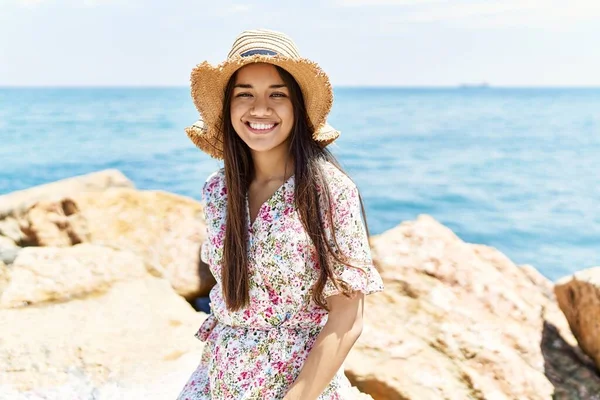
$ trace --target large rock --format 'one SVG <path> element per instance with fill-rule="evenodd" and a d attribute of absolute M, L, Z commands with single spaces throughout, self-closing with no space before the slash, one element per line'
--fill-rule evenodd
<path fill-rule="evenodd" d="M 0 215 L 0 238 L 2 238 L 2 247 L 4 248 L 16 246 L 18 244 L 23 244 L 26 240 L 26 235 L 21 229 L 18 218 L 21 214 L 20 212 L 19 214 L 4 216 L 4 217 Z"/>
<path fill-rule="evenodd" d="M 4 195 L 0 195 L 0 250 L 9 243 L 4 238 L 10 239 L 15 244 L 22 246 L 36 246 L 35 239 L 29 236 L 33 233 L 28 231 L 28 225 L 22 218 L 32 207 L 41 202 L 47 205 L 56 203 L 60 206 L 64 199 L 81 192 L 102 192 L 110 187 L 133 188 L 133 183 L 129 180 L 118 170 L 106 170 L 65 179 L 50 183 L 14 192 Z M 68 213 L 68 204 L 64 209 Z"/>
<path fill-rule="evenodd" d="M 28 246 L 45 246 L 66 247 L 85 242 L 89 242 L 89 234 L 87 230 L 87 222 L 82 216 L 75 202 L 69 198 L 66 198 L 54 201 L 40 201 L 31 206 L 23 215 L 19 221 L 20 229 L 24 236 L 21 240 L 22 244 Z"/>
<path fill-rule="evenodd" d="M 8 249 L 12 249 L 18 247 L 15 242 L 15 241 L 9 238 L 4 236 L 0 236 L 0 252 L 1 252 Z"/>
<path fill-rule="evenodd" d="M 82 244 L 72 249 L 31 249 L 40 252 L 65 253 L 64 259 L 54 254 L 56 270 L 51 272 L 52 266 L 47 263 L 48 283 L 42 277 L 44 268 L 40 267 L 30 273 L 35 254 L 26 252 L 11 266 L 9 288 L 10 299 L 15 299 L 19 287 L 29 294 L 19 298 L 37 299 L 28 306 L 0 309 L 0 398 L 41 398 L 48 399 L 93 398 L 100 393 L 106 394 L 105 399 L 132 398 L 175 398 L 196 366 L 202 350 L 202 343 L 192 336 L 206 315 L 198 313 L 180 296 L 175 293 L 168 281 L 150 275 L 144 271 L 143 260 L 129 252 L 122 253 Z M 40 290 L 41 296 L 29 290 L 39 285 L 54 288 L 63 284 L 66 296 L 42 296 L 55 291 Z M 163 397 L 123 395 L 141 392 L 145 387 L 151 387 Z M 75 251 L 82 251 L 80 255 L 85 261 L 74 260 L 70 266 L 66 260 Z M 71 274 L 76 283 L 68 283 L 69 275 L 61 278 L 59 274 Z M 164 381 L 168 371 L 177 372 L 170 376 L 169 382 Z M 100 267 L 105 261 L 113 264 L 104 269 Z M 43 259 L 42 253 L 38 253 L 38 262 Z M 96 259 L 99 265 L 93 265 L 92 259 Z M 0 271 L 7 267 L 0 264 Z"/>
<path fill-rule="evenodd" d="M 572 331 L 583 351 L 593 359 L 600 371 L 600 267 L 595 267 L 575 273 L 573 276 L 563 278 L 556 282 L 555 291 L 559 306 L 565 315 L 568 321 Z"/>
<path fill-rule="evenodd" d="M 189 198 L 161 191 L 141 191 L 125 188 L 109 188 L 102 192 L 82 192 L 76 193 L 67 198 L 41 201 L 34 204 L 22 214 L 18 220 L 21 231 L 25 237 L 20 241 L 30 246 L 43 246 L 64 247 L 82 243 L 91 243 L 129 250 L 143 257 L 148 268 L 158 276 L 164 274 L 178 293 L 188 299 L 207 295 L 215 282 L 207 265 L 200 262 L 200 246 L 206 235 L 201 203 Z"/>
<path fill-rule="evenodd" d="M 129 180 L 118 170 L 105 170 L 75 177 L 69 178 L 23 190 L 13 192 L 9 194 L 0 196 L 0 220 L 10 215 L 19 215 L 37 202 L 47 200 L 57 200 L 83 191 L 92 192 L 101 192 L 111 187 L 123 187 L 134 188 L 133 183 Z"/>
<path fill-rule="evenodd" d="M 77 297 L 100 294 L 107 290 L 114 282 L 143 277 L 147 275 L 146 267 L 142 259 L 133 253 L 124 251 L 119 251 L 101 246 L 86 244 L 83 244 L 68 248 L 36 247 L 29 247 L 22 249 L 15 261 L 10 267 L 8 283 L 3 292 L 0 292 L 0 308 L 14 308 L 51 301 L 64 301 Z"/>
<path fill-rule="evenodd" d="M 140 191 L 129 189 L 109 189 L 101 194 L 81 193 L 72 197 L 82 216 L 87 222 L 87 228 L 84 234 L 88 236 L 90 242 L 131 250 L 142 256 L 149 265 L 166 272 L 166 277 L 178 293 L 188 299 L 208 294 L 215 282 L 206 264 L 200 262 L 200 247 L 206 236 L 202 205 L 195 200 L 182 196 L 161 191 Z"/>
<path fill-rule="evenodd" d="M 385 291 L 367 297 L 365 314 L 366 326 L 361 337 L 347 359 L 346 373 L 356 386 L 376 399 L 521 399 L 582 398 L 591 399 L 600 392 L 600 379 L 588 358 L 578 349 L 564 317 L 548 293 L 548 284 L 540 275 L 519 268 L 500 252 L 489 247 L 464 243 L 448 229 L 429 217 L 421 216 L 416 222 L 408 222 L 372 239 L 373 256 L 386 285 Z"/>
<path fill-rule="evenodd" d="M 92 400 L 156 400 L 175 399 L 192 372 L 197 367 L 201 354 L 201 347 L 172 360 L 140 364 L 133 375 L 115 378 L 111 378 L 100 384 L 85 374 L 79 367 L 70 368 L 66 374 L 66 379 L 60 385 L 20 391 L 8 386 L 0 386 L 0 399 L 21 400 Z"/>
<path fill-rule="evenodd" d="M 1 260 L 0 261 L 0 302 L 1 302 L 3 294 L 9 283 L 9 270 L 5 263 Z"/>

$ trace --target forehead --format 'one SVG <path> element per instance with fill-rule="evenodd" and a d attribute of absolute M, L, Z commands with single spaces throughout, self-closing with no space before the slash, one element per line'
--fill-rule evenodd
<path fill-rule="evenodd" d="M 271 84 L 276 83 L 284 83 L 274 65 L 265 63 L 255 63 L 244 66 L 237 71 L 236 79 L 236 83 L 245 83 L 243 84 L 259 83 L 263 82 Z"/>

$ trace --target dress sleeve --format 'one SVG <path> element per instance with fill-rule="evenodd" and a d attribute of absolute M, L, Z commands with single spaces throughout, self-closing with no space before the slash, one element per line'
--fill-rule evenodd
<path fill-rule="evenodd" d="M 209 243 L 208 238 L 202 243 L 201 247 L 200 256 L 201 261 L 205 263 L 205 264 L 209 264 Z"/>
<path fill-rule="evenodd" d="M 337 252 L 348 257 L 348 262 L 353 266 L 348 266 L 335 260 L 331 254 L 329 260 L 338 278 L 344 281 L 354 290 L 369 294 L 383 290 L 383 283 L 380 275 L 373 264 L 370 247 L 362 217 L 358 189 L 350 179 L 344 176 L 345 179 L 334 179 L 330 185 L 330 192 L 332 211 L 333 228 L 338 246 L 335 247 L 330 229 L 326 229 L 329 242 Z M 325 298 L 340 293 L 331 280 L 327 280 L 323 294 Z"/>
<path fill-rule="evenodd" d="M 203 205 L 203 210 L 207 233 L 206 239 L 204 241 L 201 246 L 200 257 L 204 263 L 209 264 L 210 243 L 211 229 L 215 221 L 218 216 L 216 215 L 218 208 L 215 202 L 215 197 L 220 195 L 223 188 L 221 176 L 221 170 L 215 172 L 208 177 L 203 185 L 201 193 L 201 198 Z"/>

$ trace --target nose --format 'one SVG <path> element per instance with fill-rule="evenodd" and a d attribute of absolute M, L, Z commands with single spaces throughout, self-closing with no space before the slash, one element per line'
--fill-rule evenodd
<path fill-rule="evenodd" d="M 261 97 L 263 96 L 257 96 L 250 110 L 250 114 L 253 116 L 259 116 L 270 115 L 272 110 L 270 109 L 266 100 Z"/>

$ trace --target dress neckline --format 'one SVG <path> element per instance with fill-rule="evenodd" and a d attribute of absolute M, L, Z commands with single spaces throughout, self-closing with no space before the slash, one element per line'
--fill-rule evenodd
<path fill-rule="evenodd" d="M 264 208 L 266 205 L 268 203 L 294 179 L 295 174 L 293 174 L 288 178 L 272 193 L 270 197 L 265 200 L 260 206 L 257 213 L 256 217 L 252 221 L 250 215 L 249 199 L 248 190 L 246 192 L 245 198 L 247 219 L 248 223 L 249 230 L 253 231 L 254 226 L 260 218 Z"/>

